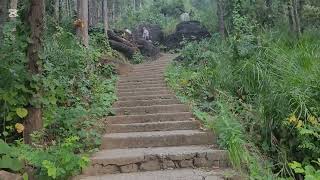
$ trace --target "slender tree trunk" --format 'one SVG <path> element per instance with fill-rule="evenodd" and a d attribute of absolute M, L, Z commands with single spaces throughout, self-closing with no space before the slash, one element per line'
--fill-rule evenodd
<path fill-rule="evenodd" d="M 297 13 L 298 15 L 300 27 L 300 33 L 303 33 L 303 17 L 302 12 L 304 7 L 305 1 L 306 0 L 297 0 L 298 2 L 298 10 L 297 8 L 298 13 Z"/>
<path fill-rule="evenodd" d="M 10 1 L 10 5 L 9 9 L 16 10 L 17 10 L 18 2 L 18 0 L 12 0 Z M 16 20 L 16 17 L 10 17 L 11 22 L 12 20 Z"/>
<path fill-rule="evenodd" d="M 288 18 L 290 29 L 293 33 L 295 30 L 296 25 L 295 27 L 295 21 L 294 17 L 293 8 L 291 0 L 290 1 L 290 3 L 289 1 L 287 6 L 288 8 Z"/>
<path fill-rule="evenodd" d="M 90 46 L 89 45 L 88 25 L 88 0 L 78 0 L 78 18 L 81 22 L 81 26 L 77 26 L 77 34 L 82 44 L 86 47 Z"/>
<path fill-rule="evenodd" d="M 112 20 L 114 23 L 115 19 L 115 0 L 112 0 Z"/>
<path fill-rule="evenodd" d="M 224 12 L 225 14 L 224 9 L 224 0 L 217 0 L 217 12 L 219 27 L 219 31 L 222 38 L 225 38 L 225 27 Z"/>
<path fill-rule="evenodd" d="M 8 13 L 8 0 L 0 0 L 0 46 L 2 43 L 3 39 L 2 35 L 3 37 L 3 27 L 6 21 L 7 21 Z"/>
<path fill-rule="evenodd" d="M 61 0 L 56 0 L 54 3 L 54 15 L 57 22 L 59 22 L 59 18 L 60 20 L 59 15 L 60 15 L 59 12 L 59 7 L 60 3 L 58 2 Z"/>
<path fill-rule="evenodd" d="M 299 7 L 299 3 L 298 0 L 292 0 L 293 2 L 293 10 L 295 25 L 295 31 L 297 36 L 299 37 L 301 34 L 300 18 L 299 15 L 298 11 Z"/>
<path fill-rule="evenodd" d="M 102 3 L 103 12 L 102 10 L 103 14 L 103 17 L 104 29 L 106 37 L 108 36 L 107 32 L 109 28 L 108 15 L 108 0 L 103 0 Z"/>
<path fill-rule="evenodd" d="M 136 0 L 133 0 L 133 10 L 136 11 Z"/>
<path fill-rule="evenodd" d="M 30 7 L 28 13 L 26 17 L 26 21 L 31 30 L 29 39 L 30 39 L 27 50 L 28 64 L 28 69 L 31 75 L 34 76 L 41 74 L 41 64 L 40 53 L 42 49 L 42 37 L 44 29 L 45 4 L 44 0 L 30 0 Z M 43 125 L 40 99 L 41 97 L 41 90 L 37 90 L 30 101 L 36 103 L 29 106 L 28 111 L 28 115 L 24 123 L 25 129 L 24 133 L 24 137 L 25 143 L 31 144 L 31 138 L 30 134 L 38 130 L 42 129 Z"/>
<path fill-rule="evenodd" d="M 290 0 L 288 3 L 288 14 L 289 22 L 291 30 L 292 31 L 296 34 L 297 37 L 300 37 L 302 32 L 301 21 L 302 14 L 303 4 L 304 1 L 296 0 Z"/>

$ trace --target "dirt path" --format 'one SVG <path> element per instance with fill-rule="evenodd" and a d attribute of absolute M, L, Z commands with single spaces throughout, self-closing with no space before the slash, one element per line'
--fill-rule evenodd
<path fill-rule="evenodd" d="M 117 92 L 119 99 L 114 105 L 114 109 L 116 116 L 108 118 L 107 134 L 103 137 L 103 141 L 100 152 L 93 155 L 91 165 L 79 179 L 84 180 L 216 180 L 220 179 L 221 172 L 228 166 L 227 156 L 227 152 L 216 148 L 216 138 L 212 133 L 201 131 L 199 127 L 199 122 L 194 120 L 188 106 L 180 103 L 175 96 L 166 86 L 164 79 L 164 72 L 166 67 L 175 56 L 166 54 L 159 59 L 153 62 L 134 66 L 134 70 L 126 77 L 121 76 L 117 86 Z M 212 170 L 209 172 L 198 169 L 202 166 Z"/>

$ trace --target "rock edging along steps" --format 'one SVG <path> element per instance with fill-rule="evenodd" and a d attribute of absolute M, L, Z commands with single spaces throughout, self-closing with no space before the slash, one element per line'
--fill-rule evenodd
<path fill-rule="evenodd" d="M 183 177 L 191 180 L 212 178 L 220 179 L 221 173 L 216 173 L 222 171 L 229 166 L 227 152 L 217 148 L 215 135 L 210 132 L 200 130 L 200 123 L 193 118 L 188 106 L 180 103 L 173 94 L 166 86 L 164 79 L 164 72 L 167 65 L 175 56 L 173 55 L 163 55 L 159 60 L 149 63 L 141 64 L 135 66 L 133 71 L 124 77 L 120 77 L 117 85 L 119 101 L 114 104 L 114 108 L 115 116 L 107 118 L 107 133 L 102 138 L 101 150 L 92 156 L 90 167 L 83 171 L 83 175 L 77 178 L 83 180 L 140 180 L 149 179 L 168 180 L 179 180 Z M 209 175 L 200 170 L 197 171 L 200 176 L 194 176 L 195 171 L 194 168 L 199 168 L 206 167 L 211 169 L 214 175 Z"/>

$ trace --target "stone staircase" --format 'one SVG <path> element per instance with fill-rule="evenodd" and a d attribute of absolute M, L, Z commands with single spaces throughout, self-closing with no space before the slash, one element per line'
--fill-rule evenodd
<path fill-rule="evenodd" d="M 127 76 L 122 76 L 118 82 L 117 88 L 118 100 L 113 106 L 116 116 L 107 118 L 107 134 L 104 135 L 101 147 L 101 151 L 93 155 L 91 166 L 84 171 L 82 176 L 76 178 L 83 180 L 195 180 L 220 180 L 224 169 L 228 167 L 227 151 L 216 149 L 216 138 L 211 132 L 207 132 L 200 130 L 200 123 L 193 118 L 188 106 L 180 103 L 173 94 L 166 86 L 164 79 L 164 72 L 165 68 L 175 55 L 166 54 L 156 61 L 135 66 L 133 71 Z M 208 171 L 199 168 L 207 167 Z"/>

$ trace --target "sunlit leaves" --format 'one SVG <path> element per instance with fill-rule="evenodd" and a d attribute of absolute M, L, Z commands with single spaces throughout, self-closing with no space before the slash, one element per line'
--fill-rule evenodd
<path fill-rule="evenodd" d="M 16 111 L 17 115 L 21 118 L 25 118 L 28 114 L 28 110 L 24 108 L 17 108 Z"/>

